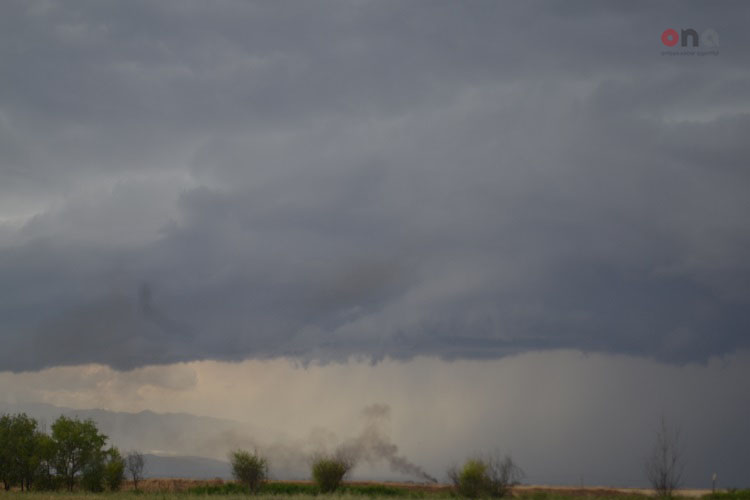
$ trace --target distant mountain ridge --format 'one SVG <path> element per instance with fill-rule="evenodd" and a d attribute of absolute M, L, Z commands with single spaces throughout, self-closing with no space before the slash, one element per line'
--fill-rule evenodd
<path fill-rule="evenodd" d="M 278 432 L 262 431 L 251 424 L 225 419 L 181 413 L 158 413 L 148 410 L 137 412 L 117 412 L 101 409 L 79 409 L 60 407 L 45 403 L 12 403 L 0 401 L 0 413 L 25 413 L 37 420 L 42 428 L 48 431 L 52 423 L 61 415 L 93 420 L 103 434 L 108 435 L 108 444 L 116 446 L 124 453 L 135 449 L 145 455 L 145 477 L 192 478 L 196 479 L 231 478 L 231 473 L 228 455 L 233 449 L 261 450 L 271 463 L 271 476 L 276 479 L 302 479 L 310 477 L 308 457 L 315 444 L 315 440 L 292 438 Z M 364 479 L 393 479 L 392 475 L 358 469 L 358 477 Z"/>
<path fill-rule="evenodd" d="M 145 462 L 144 471 L 145 478 L 175 478 L 198 479 L 211 479 L 216 478 L 227 479 L 231 479 L 231 467 L 228 462 L 204 457 L 174 456 L 162 456 L 150 454 L 145 454 L 144 457 Z"/>
<path fill-rule="evenodd" d="M 146 461 L 145 472 L 146 477 L 165 477 L 207 479 L 219 477 L 225 479 L 231 477 L 230 465 L 226 459 L 227 452 L 238 447 L 252 447 L 254 443 L 252 436 L 257 433 L 249 424 L 229 420 L 183 413 L 158 413 L 148 410 L 135 413 L 110 411 L 101 409 L 77 409 L 42 403 L 14 403 L 0 402 L 0 413 L 25 413 L 34 418 L 46 429 L 61 415 L 94 420 L 102 433 L 108 436 L 109 442 L 124 451 L 137 450 L 143 453 Z"/>

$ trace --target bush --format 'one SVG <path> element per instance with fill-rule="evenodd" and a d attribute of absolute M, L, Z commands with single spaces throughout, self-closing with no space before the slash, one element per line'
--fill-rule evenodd
<path fill-rule="evenodd" d="M 83 468 L 81 478 L 81 487 L 86 490 L 92 492 L 102 492 L 107 488 L 111 491 L 115 491 L 119 490 L 124 479 L 125 467 L 125 463 L 117 448 L 112 447 L 105 452 L 101 452 L 94 454 Z"/>
<path fill-rule="evenodd" d="M 351 464 L 343 458 L 332 456 L 321 456 L 313 459 L 312 466 L 312 476 L 321 493 L 327 493 L 335 491 L 351 468 Z"/>
<path fill-rule="evenodd" d="M 32 482 L 32 488 L 36 491 L 46 491 L 44 492 L 56 491 L 64 487 L 64 482 L 62 478 L 46 471 L 39 471 Z"/>
<path fill-rule="evenodd" d="M 98 455 L 90 459 L 88 463 L 83 468 L 81 476 L 81 487 L 87 491 L 92 492 L 100 492 L 104 491 L 104 484 L 105 464 L 103 459 L 104 458 Z"/>
<path fill-rule="evenodd" d="M 459 471 L 454 467 L 448 471 L 448 476 L 452 481 L 457 493 L 462 496 L 469 498 L 489 497 L 500 498 L 510 493 L 511 487 L 519 483 L 523 475 L 523 471 L 507 456 L 501 459 L 496 456 L 490 456 L 486 458 L 476 458 L 467 460 Z"/>
<path fill-rule="evenodd" d="M 257 493 L 267 479 L 268 473 L 268 469 L 267 460 L 256 452 L 252 453 L 242 450 L 236 450 L 230 454 L 230 460 L 232 468 L 232 474 L 236 480 L 247 487 L 252 493 Z"/>
<path fill-rule="evenodd" d="M 125 476 L 125 462 L 117 448 L 113 447 L 107 452 L 108 456 L 108 460 L 104 468 L 104 481 L 110 491 L 119 491 Z"/>
<path fill-rule="evenodd" d="M 469 498 L 477 498 L 483 495 L 487 488 L 488 480 L 487 467 L 485 463 L 478 459 L 471 459 L 466 461 L 460 471 L 453 470 L 448 473 L 459 495 Z"/>

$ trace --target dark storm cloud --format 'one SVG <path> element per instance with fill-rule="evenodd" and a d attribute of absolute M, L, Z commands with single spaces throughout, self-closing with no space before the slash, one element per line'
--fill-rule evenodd
<path fill-rule="evenodd" d="M 743 4 L 659 4 L 549 3 L 447 2 L 203 3 L 75 2 L 61 5 L 39 1 L 2 4 L 0 118 L 0 313 L 3 344 L 0 368 L 16 370 L 95 361 L 121 368 L 191 359 L 296 356 L 309 360 L 394 356 L 495 357 L 535 349 L 563 348 L 632 353 L 672 361 L 694 360 L 747 347 L 750 324 L 749 214 L 750 56 Z M 722 40 L 718 57 L 664 57 L 658 36 L 667 27 L 716 28 Z"/>

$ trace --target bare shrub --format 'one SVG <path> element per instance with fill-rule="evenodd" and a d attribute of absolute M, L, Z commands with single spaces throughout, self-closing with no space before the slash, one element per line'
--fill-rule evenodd
<path fill-rule="evenodd" d="M 509 494 L 512 487 L 520 483 L 525 474 L 521 468 L 513 462 L 512 458 L 508 455 L 501 458 L 497 455 L 487 457 L 486 461 L 489 480 L 489 487 L 488 491 L 491 497 L 499 498 Z"/>
<path fill-rule="evenodd" d="M 684 465 L 680 440 L 680 430 L 670 428 L 663 416 L 656 434 L 656 440 L 650 455 L 645 463 L 645 472 L 650 484 L 658 496 L 666 498 L 672 496 L 674 491 L 681 486 Z"/>
<path fill-rule="evenodd" d="M 138 484 L 143 478 L 143 473 L 145 462 L 143 454 L 137 451 L 131 451 L 127 456 L 125 460 L 125 466 L 132 479 L 134 485 L 134 489 L 138 492 Z"/>

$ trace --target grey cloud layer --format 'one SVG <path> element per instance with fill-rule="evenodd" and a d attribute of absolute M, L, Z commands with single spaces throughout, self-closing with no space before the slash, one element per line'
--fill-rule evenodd
<path fill-rule="evenodd" d="M 344 2 L 281 4 L 175 2 L 126 4 L 17 2 L 3 4 L 0 106 L 0 334 L 6 347 L 0 354 L 0 369 L 20 370 L 96 361 L 120 368 L 193 359 L 295 356 L 310 360 L 392 356 L 495 357 L 532 349 L 569 348 L 638 354 L 671 361 L 695 360 L 748 347 L 750 286 L 749 251 L 750 65 L 743 4 L 689 5 L 676 17 L 671 6 L 583 4 L 572 10 L 567 4 Z M 660 31 L 688 26 L 717 29 L 723 45 L 717 57 L 661 57 Z"/>

